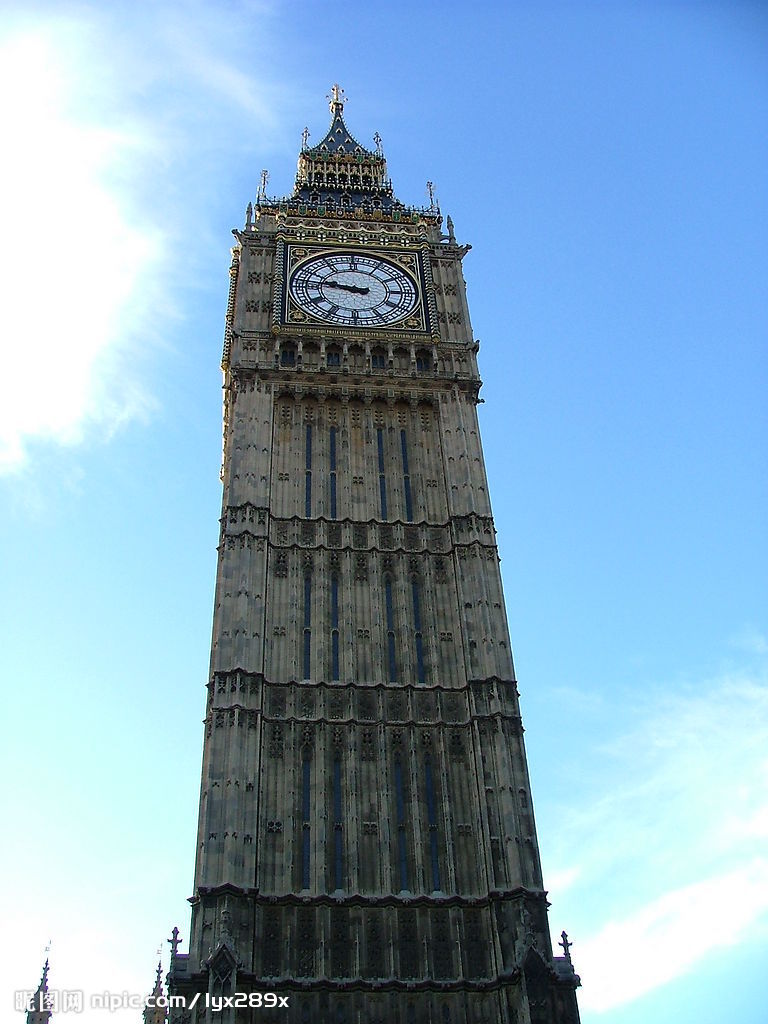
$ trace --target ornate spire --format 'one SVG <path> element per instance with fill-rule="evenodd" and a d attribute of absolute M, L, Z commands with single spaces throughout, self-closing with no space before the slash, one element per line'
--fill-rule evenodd
<path fill-rule="evenodd" d="M 324 138 L 314 147 L 307 146 L 308 130 L 304 131 L 294 194 L 307 201 L 334 206 L 354 206 L 366 199 L 384 208 L 399 205 L 393 196 L 391 185 L 386 176 L 386 163 L 381 146 L 381 139 L 377 132 L 374 138 L 375 150 L 366 149 L 349 131 L 343 116 L 345 98 L 344 91 L 335 83 L 328 98 L 332 120 Z"/>
<path fill-rule="evenodd" d="M 389 178 L 380 133 L 374 132 L 372 150 L 362 145 L 351 133 L 344 120 L 345 93 L 338 84 L 334 84 L 327 97 L 331 114 L 331 124 L 320 142 L 309 147 L 310 128 L 303 129 L 293 194 L 284 198 L 268 197 L 266 193 L 267 179 L 264 171 L 255 201 L 246 212 L 245 230 L 257 230 L 257 223 L 262 216 L 285 213 L 357 220 L 425 222 L 439 225 L 442 219 L 437 201 L 432 194 L 429 207 L 408 207 L 395 197 Z"/>
<path fill-rule="evenodd" d="M 47 982 L 49 967 L 49 960 L 46 958 L 41 979 L 30 1005 L 31 1007 L 27 1013 L 27 1024 L 48 1024 L 52 1016 L 50 1008 L 50 1000 Z"/>

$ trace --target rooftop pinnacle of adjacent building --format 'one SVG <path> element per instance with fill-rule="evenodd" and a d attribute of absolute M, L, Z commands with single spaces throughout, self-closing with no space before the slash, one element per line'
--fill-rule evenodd
<path fill-rule="evenodd" d="M 48 989 L 49 960 L 46 958 L 40 982 L 36 991 L 30 1003 L 30 1007 L 27 1012 L 27 1024 L 48 1024 L 52 1016 L 51 1008 L 51 1001 Z"/>
<path fill-rule="evenodd" d="M 166 1016 L 162 978 L 162 962 L 160 961 L 157 966 L 155 984 L 145 1007 L 143 1014 L 144 1024 L 165 1024 Z"/>

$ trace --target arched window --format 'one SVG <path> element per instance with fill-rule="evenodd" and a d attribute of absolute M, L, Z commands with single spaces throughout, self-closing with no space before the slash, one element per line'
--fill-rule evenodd
<path fill-rule="evenodd" d="M 339 638 L 339 603 L 338 599 L 339 583 L 338 575 L 334 574 L 331 578 L 331 680 L 338 681 L 340 677 Z"/>
<path fill-rule="evenodd" d="M 311 761 L 309 748 L 305 748 L 302 753 L 302 889 L 310 889 L 310 857 L 311 845 L 310 838 L 311 792 Z"/>
<path fill-rule="evenodd" d="M 418 372 L 430 372 L 433 368 L 433 359 L 431 353 L 425 350 L 419 350 L 416 354 L 416 368 Z"/>
<path fill-rule="evenodd" d="M 330 465 L 329 474 L 330 496 L 330 519 L 336 519 L 337 513 L 337 468 L 336 459 L 337 437 L 337 427 L 331 426 L 329 433 L 329 459 Z"/>
<path fill-rule="evenodd" d="M 433 890 L 438 892 L 441 888 L 438 849 L 438 828 L 436 810 L 435 794 L 431 755 L 427 754 L 425 758 L 425 782 L 430 844 L 430 856 Z"/>
<path fill-rule="evenodd" d="M 380 427 L 377 430 L 377 452 L 379 483 L 381 516 L 385 521 L 387 518 L 387 495 L 385 469 L 384 454 L 384 429 Z"/>
<path fill-rule="evenodd" d="M 420 588 L 418 578 L 414 576 L 411 582 L 412 592 L 414 636 L 417 664 L 417 683 L 426 683 L 421 615 Z"/>
<path fill-rule="evenodd" d="M 340 891 L 343 887 L 343 841 L 342 798 L 342 780 L 340 755 L 337 753 L 334 758 L 333 767 L 333 807 L 334 821 L 333 825 L 334 831 L 334 873 L 335 889 Z"/>
<path fill-rule="evenodd" d="M 403 470 L 403 474 L 406 520 L 412 523 L 413 517 L 411 489 L 406 430 L 402 428 L 400 432 L 401 438 L 401 451 Z"/>
<path fill-rule="evenodd" d="M 312 425 L 307 423 L 305 435 L 305 515 L 308 519 L 311 515 L 312 477 Z"/>
<path fill-rule="evenodd" d="M 397 682 L 396 650 L 395 645 L 394 610 L 393 605 L 392 583 L 391 579 L 388 575 L 384 580 L 385 592 L 385 607 L 388 657 L 389 675 L 389 682 Z"/>
<path fill-rule="evenodd" d="M 302 678 L 306 680 L 310 678 L 311 674 L 311 608 L 312 586 L 311 576 L 307 574 L 304 579 L 304 616 L 303 639 L 303 655 L 302 659 L 303 669 L 303 674 Z"/>
<path fill-rule="evenodd" d="M 407 851 L 404 788 L 401 756 L 397 753 L 394 763 L 396 810 L 396 819 L 398 839 L 398 857 L 400 884 L 401 890 L 408 890 Z"/>

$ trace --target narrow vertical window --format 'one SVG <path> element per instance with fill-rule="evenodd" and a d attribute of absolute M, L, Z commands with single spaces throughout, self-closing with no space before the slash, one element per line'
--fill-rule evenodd
<path fill-rule="evenodd" d="M 397 682 L 396 652 L 395 645 L 394 616 L 393 607 L 392 584 L 390 578 L 385 578 L 385 603 L 388 657 L 389 675 L 389 682 Z"/>
<path fill-rule="evenodd" d="M 334 816 L 334 869 L 335 887 L 338 891 L 343 888 L 343 854 L 342 833 L 343 829 L 342 816 L 341 771 L 340 758 L 336 755 L 333 766 L 333 794 Z"/>
<path fill-rule="evenodd" d="M 335 519 L 337 516 L 336 504 L 337 484 L 336 448 L 337 436 L 337 429 L 335 426 L 330 428 L 330 518 Z"/>
<path fill-rule="evenodd" d="M 415 578 L 412 582 L 412 593 L 414 624 L 414 636 L 417 665 L 417 680 L 420 684 L 425 682 L 425 671 L 423 647 L 423 639 L 420 608 L 419 587 L 419 582 Z"/>
<path fill-rule="evenodd" d="M 403 786 L 402 764 L 400 757 L 396 755 L 394 768 L 395 772 L 395 787 L 398 842 L 398 852 L 400 883 L 401 890 L 408 889 L 405 812 Z"/>
<path fill-rule="evenodd" d="M 312 587 L 311 578 L 308 574 L 304 580 L 304 616 L 303 639 L 303 679 L 309 679 L 311 674 L 311 595 Z"/>
<path fill-rule="evenodd" d="M 339 620 L 338 589 L 339 583 L 337 575 L 331 576 L 331 677 L 333 681 L 338 681 L 340 677 L 339 656 Z"/>
<path fill-rule="evenodd" d="M 308 519 L 311 515 L 312 474 L 312 427 L 308 424 L 306 427 L 305 452 L 305 515 Z"/>
<path fill-rule="evenodd" d="M 310 888 L 310 804 L 311 764 L 308 752 L 304 752 L 302 763 L 302 888 L 306 889 Z"/>
<path fill-rule="evenodd" d="M 383 429 L 378 427 L 377 433 L 378 468 L 379 476 L 380 501 L 381 513 L 381 518 L 387 520 L 387 505 L 386 482 L 384 462 L 384 452 Z"/>
<path fill-rule="evenodd" d="M 438 829 L 436 815 L 434 785 L 431 756 L 427 755 L 425 761 L 426 796 L 430 842 L 431 868 L 432 874 L 433 890 L 437 891 L 441 889 L 440 880 L 438 849 Z"/>
<path fill-rule="evenodd" d="M 407 446 L 406 432 L 403 428 L 400 433 L 401 435 L 401 449 L 403 469 L 404 490 L 406 510 L 406 521 L 413 522 L 413 516 L 411 490 Z"/>

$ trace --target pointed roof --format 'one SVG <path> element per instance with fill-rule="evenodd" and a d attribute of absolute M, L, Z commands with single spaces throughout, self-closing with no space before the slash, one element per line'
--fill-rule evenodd
<path fill-rule="evenodd" d="M 365 148 L 354 138 L 346 125 L 343 115 L 344 103 L 344 91 L 335 83 L 328 98 L 332 120 L 325 137 L 316 146 L 308 148 L 304 146 L 301 152 L 311 155 L 318 156 L 322 153 L 333 154 L 361 154 L 368 158 L 377 156 L 383 159 L 381 152 L 375 153 Z"/>
<path fill-rule="evenodd" d="M 431 199 L 429 207 L 405 206 L 394 194 L 378 132 L 373 137 L 375 148 L 369 149 L 362 145 L 349 130 L 344 119 L 345 95 L 339 85 L 335 83 L 328 98 L 331 116 L 331 123 L 324 137 L 314 146 L 308 146 L 309 128 L 302 133 L 302 147 L 298 158 L 296 179 L 292 195 L 279 198 L 268 197 L 266 193 L 266 172 L 262 172 L 262 181 L 254 204 L 249 204 L 246 214 L 246 229 L 254 229 L 254 222 L 264 215 L 287 213 L 303 216 L 345 218 L 359 220 L 424 222 L 439 226 L 442 219 L 438 205 Z"/>
<path fill-rule="evenodd" d="M 377 133 L 374 137 L 376 150 L 366 149 L 350 132 L 344 120 L 344 92 L 338 85 L 334 85 L 328 98 L 332 118 L 326 136 L 314 147 L 307 147 L 308 129 L 303 134 L 303 144 L 299 157 L 294 195 L 305 201 L 335 205 L 357 205 L 365 199 L 383 209 L 402 206 L 394 197 L 391 184 L 386 175 L 386 163 L 381 147 L 381 140 Z"/>

